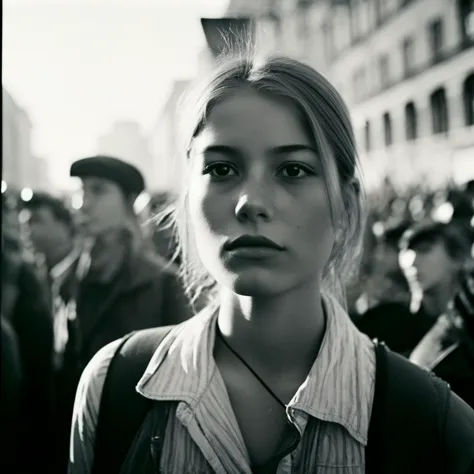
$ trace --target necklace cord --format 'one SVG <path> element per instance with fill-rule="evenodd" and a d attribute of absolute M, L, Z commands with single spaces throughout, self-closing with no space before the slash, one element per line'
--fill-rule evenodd
<path fill-rule="evenodd" d="M 265 382 L 251 366 L 246 362 L 244 358 L 233 349 L 225 339 L 221 333 L 219 329 L 217 329 L 217 333 L 219 337 L 224 344 L 231 353 L 246 367 L 259 382 L 272 397 L 286 410 L 287 407 L 268 385 Z"/>

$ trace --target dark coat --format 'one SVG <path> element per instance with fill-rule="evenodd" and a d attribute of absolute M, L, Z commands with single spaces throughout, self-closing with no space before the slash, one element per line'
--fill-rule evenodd
<path fill-rule="evenodd" d="M 100 289 L 94 288 L 94 284 L 89 285 L 85 282 L 81 290 L 77 307 L 81 338 L 81 357 L 84 367 L 100 348 L 132 331 L 182 322 L 191 316 L 191 309 L 184 294 L 183 288 L 176 275 L 176 269 L 172 266 L 167 266 L 166 262 L 159 257 L 151 254 L 140 253 L 135 255 L 126 262 L 117 279 L 104 288 L 104 293 L 100 294 Z"/>
<path fill-rule="evenodd" d="M 38 278 L 34 269 L 25 263 L 21 268 L 18 277 L 18 293 L 10 319 L 10 322 L 18 341 L 18 350 L 23 374 L 19 409 L 20 411 L 18 424 L 21 435 L 21 447 L 22 451 L 26 439 L 36 440 L 28 445 L 26 457 L 21 450 L 19 460 L 21 464 L 17 472 L 27 473 L 42 470 L 48 470 L 53 444 L 51 429 L 53 400 L 53 326 L 50 309 L 47 299 L 44 285 Z"/>
<path fill-rule="evenodd" d="M 75 322 L 70 323 L 69 338 L 61 370 L 57 373 L 57 428 L 59 456 L 54 472 L 63 474 L 68 458 L 68 445 L 74 400 L 77 387 L 82 371 L 91 359 L 102 347 L 132 331 L 178 323 L 190 318 L 192 313 L 181 284 L 178 279 L 176 268 L 167 264 L 161 257 L 144 252 L 132 254 L 126 261 L 117 276 L 110 284 L 102 285 L 85 281 L 80 286 L 77 304 L 77 317 Z"/>
<path fill-rule="evenodd" d="M 357 323 L 358 329 L 370 337 L 383 341 L 394 351 L 408 357 L 417 345 L 433 326 L 436 320 L 425 313 L 422 306 L 416 314 L 411 313 L 408 306 L 398 303 L 383 303 L 369 310 Z M 474 361 L 465 347 L 461 344 L 458 348 L 451 353 L 436 366 L 432 370 L 436 375 L 450 384 L 452 390 L 474 409 Z"/>
<path fill-rule="evenodd" d="M 2 472 L 13 472 L 19 467 L 16 465 L 17 459 L 17 452 L 20 429 L 19 423 L 20 409 L 20 401 L 22 393 L 22 371 L 17 338 L 13 329 L 6 319 L 2 315 L 1 322 L 1 363 L 0 408 L 0 431 L 2 434 L 1 439 L 3 440 L 2 453 L 0 460 L 0 466 L 2 466 Z"/>

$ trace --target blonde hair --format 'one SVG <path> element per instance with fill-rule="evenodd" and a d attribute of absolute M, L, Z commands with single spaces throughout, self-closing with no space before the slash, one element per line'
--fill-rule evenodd
<path fill-rule="evenodd" d="M 189 159 L 193 139 L 201 132 L 213 107 L 237 90 L 247 87 L 267 95 L 288 100 L 296 109 L 309 136 L 320 153 L 336 237 L 334 246 L 323 276 L 323 288 L 331 293 L 345 305 L 343 278 L 353 274 L 358 262 L 364 225 L 363 192 L 356 177 L 359 171 L 355 140 L 349 113 L 342 98 L 329 81 L 312 68 L 296 60 L 285 57 L 270 57 L 260 60 L 249 54 L 239 54 L 223 58 L 210 77 L 192 89 L 180 107 L 183 117 L 183 148 L 181 155 L 186 163 Z M 181 272 L 187 294 L 194 303 L 204 291 L 212 297 L 216 283 L 199 261 L 188 219 L 188 208 L 187 204 L 189 181 L 186 171 L 189 167 L 180 167 L 183 178 L 182 187 L 172 213 L 182 267 Z"/>

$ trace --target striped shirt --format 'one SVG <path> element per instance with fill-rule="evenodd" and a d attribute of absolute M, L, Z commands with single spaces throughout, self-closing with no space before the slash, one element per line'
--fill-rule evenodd
<path fill-rule="evenodd" d="M 185 473 L 251 474 L 250 460 L 226 391 L 225 385 L 213 357 L 213 351 L 216 329 L 216 313 L 203 312 L 172 330 L 155 353 L 137 387 L 138 392 L 151 400 L 176 402 L 168 421 L 161 459 L 160 472 L 172 474 Z M 365 455 L 375 382 L 375 355 L 372 342 L 357 330 L 342 307 L 333 298 L 325 297 L 327 316 L 326 329 L 320 351 L 306 380 L 299 388 L 287 408 L 288 419 L 297 429 L 300 436 L 295 450 L 282 459 L 276 474 L 312 473 L 325 474 L 360 474 L 365 472 Z M 117 341 L 102 349 L 90 363 L 84 372 L 78 390 L 74 409 L 69 474 L 90 474 L 93 458 L 94 432 L 97 421 L 100 397 L 108 365 L 119 342 Z"/>

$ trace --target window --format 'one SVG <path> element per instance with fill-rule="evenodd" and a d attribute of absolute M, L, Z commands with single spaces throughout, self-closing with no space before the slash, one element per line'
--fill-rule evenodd
<path fill-rule="evenodd" d="M 383 19 L 382 6 L 382 0 L 375 0 L 375 6 L 374 4 L 375 11 L 375 15 L 376 25 L 380 25 Z"/>
<path fill-rule="evenodd" d="M 359 98 L 359 85 L 358 72 L 353 73 L 352 82 L 353 94 L 353 98 L 356 102 Z"/>
<path fill-rule="evenodd" d="M 379 66 L 380 82 L 381 88 L 386 88 L 389 84 L 390 80 L 389 73 L 389 60 L 388 55 L 383 55 L 379 57 Z"/>
<path fill-rule="evenodd" d="M 391 118 L 389 113 L 385 113 L 383 116 L 384 136 L 384 142 L 386 146 L 389 146 L 393 144 L 392 127 Z"/>
<path fill-rule="evenodd" d="M 474 40 L 474 0 L 458 0 L 458 5 L 460 18 L 461 28 L 461 33 L 464 43 L 472 43 Z"/>
<path fill-rule="evenodd" d="M 333 38 L 335 50 L 336 55 L 346 49 L 351 43 L 351 37 L 350 18 L 349 9 L 345 7 L 336 9 L 333 15 L 332 22 L 333 20 Z"/>
<path fill-rule="evenodd" d="M 432 129 L 434 134 L 438 134 L 447 133 L 449 129 L 448 107 L 447 103 L 446 94 L 444 88 L 440 88 L 431 94 L 430 99 L 431 110 L 432 120 Z"/>
<path fill-rule="evenodd" d="M 365 35 L 369 30 L 369 13 L 370 9 L 369 0 L 353 0 L 347 4 L 349 10 L 350 16 L 352 36 L 352 41 L 354 42 Z"/>
<path fill-rule="evenodd" d="M 405 107 L 405 113 L 406 139 L 409 141 L 414 140 L 418 137 L 417 124 L 417 115 L 416 108 L 413 102 L 409 102 Z"/>
<path fill-rule="evenodd" d="M 369 0 L 361 0 L 358 5 L 359 16 L 359 27 L 361 35 L 364 35 L 370 31 L 371 27 L 371 10 L 372 6 Z"/>
<path fill-rule="evenodd" d="M 365 68 L 361 67 L 354 73 L 353 80 L 353 92 L 354 100 L 357 101 L 364 99 L 366 94 L 366 73 Z"/>
<path fill-rule="evenodd" d="M 324 48 L 325 50 L 326 62 L 330 63 L 334 57 L 334 53 L 335 49 L 334 44 L 333 28 L 332 21 L 330 20 L 323 25 Z"/>
<path fill-rule="evenodd" d="M 397 6 L 397 2 L 393 0 L 375 0 L 375 12 L 376 20 L 377 24 L 380 24 L 389 17 L 390 17 L 391 13 L 395 11 Z"/>
<path fill-rule="evenodd" d="M 474 72 L 468 76 L 464 82 L 463 89 L 463 97 L 465 116 L 465 122 L 466 126 L 470 126 L 474 125 Z"/>
<path fill-rule="evenodd" d="M 429 39 L 431 55 L 433 60 L 436 61 L 440 59 L 442 54 L 443 44 L 443 26 L 442 19 L 438 18 L 429 24 Z"/>
<path fill-rule="evenodd" d="M 359 2 L 354 2 L 354 5 L 349 4 L 350 12 L 350 24 L 351 30 L 352 42 L 356 42 L 361 35 L 360 20 L 360 9 Z"/>
<path fill-rule="evenodd" d="M 364 129 L 364 133 L 365 149 L 368 153 L 371 149 L 371 137 L 370 122 L 368 121 L 366 121 Z"/>
<path fill-rule="evenodd" d="M 300 1 L 299 6 L 297 10 L 297 24 L 298 22 L 297 30 L 300 40 L 305 41 L 308 37 L 310 31 L 309 22 L 310 20 L 308 12 L 308 3 Z"/>
<path fill-rule="evenodd" d="M 409 76 L 413 72 L 414 68 L 415 56 L 414 45 L 414 41 L 413 37 L 406 37 L 403 42 L 403 61 L 404 73 L 405 77 Z"/>

